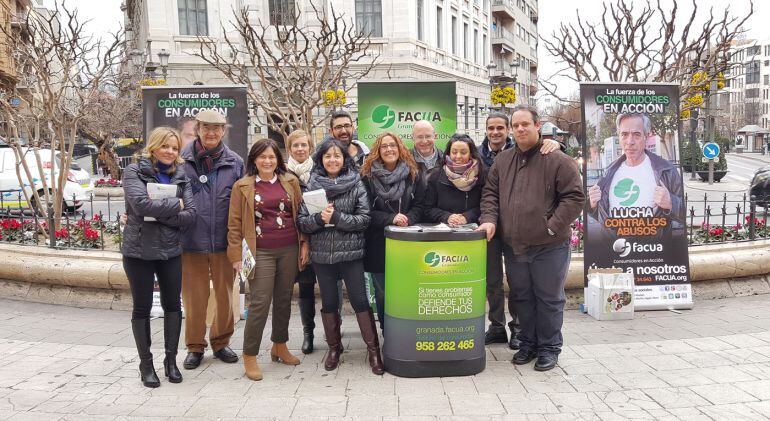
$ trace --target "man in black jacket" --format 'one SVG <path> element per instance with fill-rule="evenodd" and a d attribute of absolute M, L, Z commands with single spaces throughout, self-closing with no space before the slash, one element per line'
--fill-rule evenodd
<path fill-rule="evenodd" d="M 510 295 L 508 301 L 508 309 L 512 319 L 508 324 L 512 334 L 509 341 L 505 327 L 504 294 L 502 279 L 503 269 L 503 246 L 499 236 L 495 236 L 488 244 L 487 265 L 487 281 L 486 294 L 489 307 L 488 317 L 490 324 L 485 336 L 485 344 L 500 343 L 508 342 L 510 349 L 519 349 L 519 342 L 516 336 L 517 319 L 515 309 Z M 511 137 L 511 131 L 510 120 L 506 114 L 499 112 L 491 112 L 487 118 L 486 123 L 486 136 L 479 150 L 479 154 L 487 169 L 491 168 L 496 156 L 502 151 L 513 148 L 515 144 Z M 540 150 L 543 155 L 563 147 L 560 143 L 553 140 L 545 140 Z"/>

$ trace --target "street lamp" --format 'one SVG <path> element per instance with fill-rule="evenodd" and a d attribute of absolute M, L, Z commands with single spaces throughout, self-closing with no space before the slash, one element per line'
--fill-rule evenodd
<path fill-rule="evenodd" d="M 166 80 L 167 74 L 167 70 L 170 54 L 167 50 L 163 49 L 161 49 L 161 50 L 158 54 L 158 56 L 162 72 L 163 78 L 165 80 Z"/>

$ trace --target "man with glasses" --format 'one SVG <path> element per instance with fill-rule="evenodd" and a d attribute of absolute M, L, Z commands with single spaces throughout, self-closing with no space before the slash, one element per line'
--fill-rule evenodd
<path fill-rule="evenodd" d="M 357 140 L 353 139 L 353 134 L 355 130 L 352 117 L 350 114 L 344 111 L 336 111 L 332 113 L 330 121 L 330 130 L 329 134 L 334 138 L 340 141 L 343 145 L 347 147 L 347 151 L 359 167 L 363 164 L 364 160 L 371 150 L 363 143 Z"/>
<path fill-rule="evenodd" d="M 683 186 L 681 177 L 672 163 L 647 150 L 646 146 L 651 130 L 651 121 L 646 114 L 630 114 L 619 114 L 616 118 L 617 135 L 623 154 L 607 168 L 604 176 L 593 186 L 588 189 L 588 197 L 591 209 L 589 215 L 603 226 L 604 220 L 608 218 L 610 209 L 625 208 L 652 208 L 655 216 L 668 216 L 671 223 L 659 231 L 658 237 L 673 230 L 681 230 L 684 226 L 684 205 L 681 199 Z M 615 238 L 614 229 L 605 228 L 601 231 L 606 238 Z"/>
<path fill-rule="evenodd" d="M 197 113 L 195 131 L 198 137 L 181 151 L 181 156 L 185 161 L 185 173 L 190 178 L 197 212 L 195 222 L 182 232 L 182 295 L 185 313 L 185 337 L 188 354 L 184 361 L 184 369 L 195 369 L 200 365 L 207 343 L 205 339 L 207 310 L 210 286 L 213 286 L 216 310 L 209 334 L 209 340 L 215 357 L 227 363 L 236 363 L 239 357 L 228 346 L 234 331 L 234 317 L 232 309 L 232 296 L 234 280 L 233 270 L 226 253 L 228 242 L 226 237 L 231 187 L 243 174 L 243 159 L 222 143 L 227 131 L 227 119 L 215 110 L 204 110 Z"/>
<path fill-rule="evenodd" d="M 419 172 L 424 174 L 423 180 L 427 183 L 427 180 L 431 173 L 441 168 L 444 163 L 444 153 L 434 146 L 437 136 L 435 130 L 429 121 L 421 120 L 414 123 L 412 130 L 412 137 L 414 146 L 411 152 L 418 166 Z"/>

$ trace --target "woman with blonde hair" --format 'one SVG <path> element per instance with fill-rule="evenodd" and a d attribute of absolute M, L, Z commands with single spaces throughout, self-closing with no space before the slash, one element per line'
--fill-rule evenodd
<path fill-rule="evenodd" d="M 370 153 L 361 168 L 362 177 L 369 197 L 371 222 L 366 232 L 366 243 L 365 270 L 371 273 L 374 281 L 376 307 L 380 328 L 384 329 L 385 322 L 384 305 L 385 277 L 385 241 L 384 228 L 392 224 L 401 227 L 417 224 L 421 220 L 425 185 L 412 154 L 398 135 L 391 132 L 384 132 L 376 138 Z"/>
<path fill-rule="evenodd" d="M 133 299 L 132 329 L 140 361 L 139 369 L 142 383 L 147 387 L 158 387 L 160 383 L 154 368 L 150 349 L 151 341 L 150 318 L 153 296 L 153 284 L 156 277 L 160 288 L 161 305 L 164 311 L 164 336 L 165 348 L 164 373 L 171 383 L 178 383 L 183 380 L 176 363 L 176 358 L 182 318 L 180 302 L 181 286 L 181 255 L 180 228 L 191 224 L 195 217 L 195 209 L 190 182 L 185 173 L 179 153 L 181 146 L 181 137 L 175 129 L 167 127 L 158 127 L 151 132 L 145 148 L 138 162 L 127 166 L 123 175 L 127 221 L 124 229 L 121 250 L 123 257 L 123 266 L 129 282 Z M 153 199 L 148 193 L 149 183 L 177 186 L 174 196 Z"/>

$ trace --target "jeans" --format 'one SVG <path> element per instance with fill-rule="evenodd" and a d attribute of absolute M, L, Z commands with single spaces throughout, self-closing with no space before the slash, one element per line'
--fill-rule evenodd
<path fill-rule="evenodd" d="M 313 263 L 319 286 L 322 304 L 321 313 L 331 313 L 338 312 L 340 303 L 338 281 L 341 277 L 344 280 L 350 303 L 356 313 L 365 312 L 369 309 L 369 304 L 366 292 L 363 259 L 359 259 L 351 261 L 343 262 L 332 264 L 323 264 Z"/>

